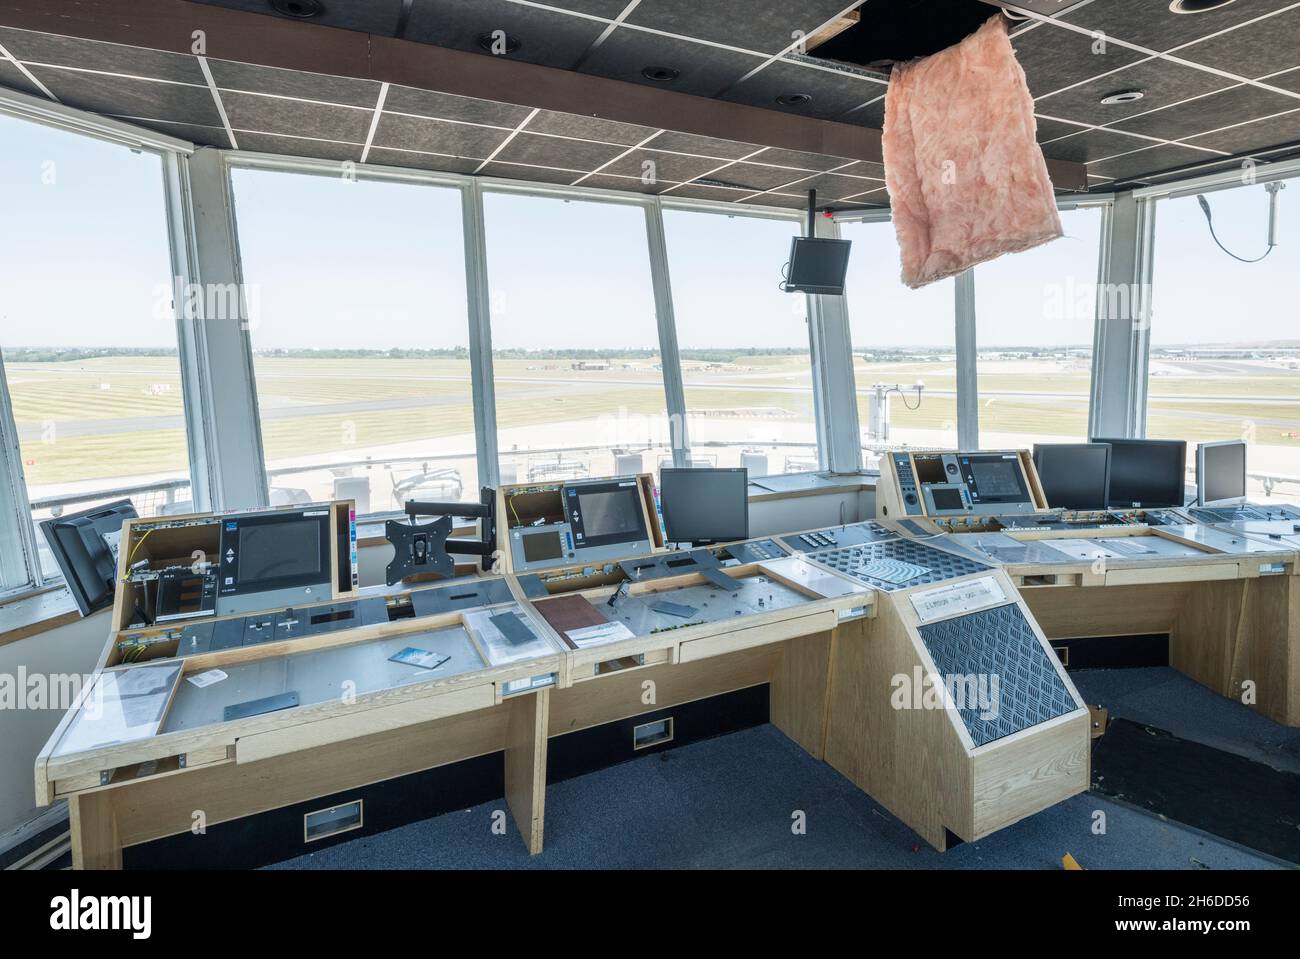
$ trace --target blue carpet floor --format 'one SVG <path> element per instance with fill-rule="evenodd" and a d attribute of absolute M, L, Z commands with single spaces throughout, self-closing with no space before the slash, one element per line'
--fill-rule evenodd
<path fill-rule="evenodd" d="M 343 843 L 281 863 L 274 868 L 765 868 L 1058 869 L 1066 852 L 1090 869 L 1211 869 L 1278 868 L 1273 861 L 1184 827 L 1088 794 L 1077 796 L 984 839 L 940 854 L 829 766 L 813 759 L 769 724 L 547 786 L 544 853 L 528 857 L 502 800 Z M 1300 768 L 1300 731 L 1286 729 L 1210 692 L 1168 668 L 1090 671 L 1073 674 L 1084 699 L 1109 706 L 1112 717 L 1122 716 L 1286 768 Z M 1093 834 L 1097 812 L 1105 813 L 1105 834 Z M 791 826 L 800 811 L 807 831 L 796 835 Z M 504 834 L 492 829 L 503 813 L 507 824 Z"/>

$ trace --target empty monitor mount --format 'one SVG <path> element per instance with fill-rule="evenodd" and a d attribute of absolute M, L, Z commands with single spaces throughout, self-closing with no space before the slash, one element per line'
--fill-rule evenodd
<path fill-rule="evenodd" d="M 455 565 L 451 555 L 470 555 L 480 557 L 480 567 L 485 571 L 491 570 L 496 538 L 495 509 L 496 491 L 489 487 L 482 487 L 478 504 L 406 501 L 405 513 L 409 521 L 389 520 L 385 526 L 385 537 L 394 546 L 394 555 L 386 570 L 386 583 L 391 586 L 408 577 L 429 574 L 442 578 L 452 578 L 455 574 Z M 450 538 L 453 517 L 479 520 L 479 539 Z M 418 517 L 439 517 L 432 522 L 416 523 Z"/>

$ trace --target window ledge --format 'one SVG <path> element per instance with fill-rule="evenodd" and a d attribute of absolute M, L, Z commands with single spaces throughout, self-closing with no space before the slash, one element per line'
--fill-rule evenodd
<path fill-rule="evenodd" d="M 878 474 L 864 471 L 858 473 L 840 474 L 825 473 L 783 474 L 759 478 L 749 481 L 749 498 L 750 503 L 799 497 L 850 493 L 875 489 Z"/>
<path fill-rule="evenodd" d="M 81 618 L 74 599 L 66 587 L 59 587 L 5 602 L 0 604 L 0 646 L 60 627 Z"/>

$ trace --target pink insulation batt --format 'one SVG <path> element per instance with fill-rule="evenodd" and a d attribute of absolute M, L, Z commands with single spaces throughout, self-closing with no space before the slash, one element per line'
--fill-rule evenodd
<path fill-rule="evenodd" d="M 1032 98 L 1009 40 L 1005 21 L 1000 14 L 959 43 L 936 54 L 894 66 L 887 93 L 883 135 L 885 173 L 900 250 L 903 282 L 913 289 L 1008 253 L 1026 250 L 1062 236 L 1062 228 L 1044 158 L 1036 142 Z"/>

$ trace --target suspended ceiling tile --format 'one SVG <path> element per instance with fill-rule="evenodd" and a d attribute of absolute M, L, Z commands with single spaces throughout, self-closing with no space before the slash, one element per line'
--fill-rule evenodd
<path fill-rule="evenodd" d="M 1268 76 L 1265 81 L 1272 86 L 1300 93 L 1300 68 L 1290 70 Z"/>
<path fill-rule="evenodd" d="M 865 191 L 879 188 L 884 185 L 876 181 L 868 181 L 857 178 L 841 176 L 836 174 L 821 174 L 804 180 L 793 187 L 780 192 L 797 192 L 805 195 L 811 189 L 817 191 L 819 203 L 855 195 Z"/>
<path fill-rule="evenodd" d="M 445 156 L 414 151 L 387 148 L 373 145 L 366 158 L 367 163 L 429 170 L 439 172 L 463 174 L 471 174 L 482 164 L 482 159 L 471 159 L 453 156 Z"/>
<path fill-rule="evenodd" d="M 1245 23 L 1263 14 L 1286 7 L 1295 0 L 1238 0 L 1220 8 L 1191 15 L 1171 12 L 1169 3 L 1158 0 L 1139 2 L 1132 0 L 1094 0 L 1063 15 L 1060 19 L 1157 51 L 1165 51 L 1198 40 L 1218 31 Z"/>
<path fill-rule="evenodd" d="M 854 176 L 883 181 L 885 177 L 883 164 L 870 161 L 858 161 L 850 165 L 835 171 L 840 175 Z"/>
<path fill-rule="evenodd" d="M 787 48 L 797 39 L 796 33 L 807 37 L 850 5 L 846 0 L 800 0 L 796 3 L 724 3 L 695 0 L 644 0 L 626 17 L 626 22 L 678 35 L 713 41 L 772 55 Z"/>
<path fill-rule="evenodd" d="M 229 149 L 230 142 L 224 127 L 182 123 L 172 123 L 154 120 L 142 121 L 123 116 L 118 116 L 113 118 L 137 124 L 168 135 L 192 142 L 197 145 Z"/>
<path fill-rule="evenodd" d="M 1248 86 L 1239 86 L 1115 124 L 1116 129 L 1146 134 L 1164 139 L 1179 139 L 1198 135 L 1243 121 L 1260 118 L 1300 107 L 1300 98 L 1293 98 Z"/>
<path fill-rule="evenodd" d="M 752 194 L 748 191 L 693 184 L 685 184 L 674 188 L 664 194 L 665 198 L 690 199 L 699 199 L 717 202 L 733 203 L 742 198 Z"/>
<path fill-rule="evenodd" d="M 545 5 L 582 14 L 587 14 L 610 21 L 614 21 L 627 6 L 630 0 L 545 0 Z"/>
<path fill-rule="evenodd" d="M 235 135 L 241 151 L 291 155 L 330 160 L 359 162 L 362 148 L 360 144 L 345 144 L 329 142 L 308 138 L 300 138 L 237 130 Z"/>
<path fill-rule="evenodd" d="M 484 160 L 510 135 L 504 130 L 452 122 L 384 113 L 379 120 L 372 143 L 373 147 L 389 147 Z"/>
<path fill-rule="evenodd" d="M 1284 143 L 1300 141 L 1300 102 L 1296 108 L 1280 116 L 1274 116 L 1187 139 L 1189 145 L 1201 146 L 1234 154 L 1256 151 Z"/>
<path fill-rule="evenodd" d="M 0 87 L 44 98 L 45 94 L 34 84 L 28 78 L 12 61 L 0 59 Z"/>
<path fill-rule="evenodd" d="M 536 182 L 567 185 L 572 183 L 586 172 L 581 170 L 570 170 L 499 161 L 494 160 L 480 171 L 483 176 L 531 181 Z"/>
<path fill-rule="evenodd" d="M 797 115 L 828 119 L 838 119 L 850 110 L 885 92 L 885 86 L 849 73 L 835 72 L 779 59 L 724 94 L 726 100 Z M 777 98 L 788 95 L 811 96 L 810 102 L 785 106 Z"/>
<path fill-rule="evenodd" d="M 725 162 L 706 157 L 697 157 L 643 150 L 636 150 L 606 167 L 600 172 L 639 178 L 643 176 L 651 177 L 657 182 L 683 182 L 705 174 Z"/>
<path fill-rule="evenodd" d="M 751 163 L 735 163 L 709 175 L 708 179 L 721 181 L 749 191 L 763 191 L 777 188 L 811 174 L 800 171 L 777 166 L 763 166 Z"/>
<path fill-rule="evenodd" d="M 375 106 L 381 87 L 380 82 L 325 75 L 212 59 L 208 61 L 215 82 L 220 89 L 277 95 L 307 100 L 370 108 Z"/>
<path fill-rule="evenodd" d="M 448 120 L 454 120 L 513 129 L 532 111 L 522 106 L 422 90 L 395 85 L 390 87 L 384 105 L 385 112 L 396 112 Z"/>
<path fill-rule="evenodd" d="M 1205 152 L 1187 147 L 1170 144 L 1151 147 L 1140 151 L 1090 164 L 1088 169 L 1089 173 L 1119 179 L 1137 176 L 1205 160 L 1207 156 Z"/>
<path fill-rule="evenodd" d="M 854 162 L 849 158 L 838 157 L 776 148 L 771 148 L 754 157 L 750 158 L 750 162 L 788 167 L 797 170 L 816 172 L 822 172 Z"/>
<path fill-rule="evenodd" d="M 1216 37 L 1210 38 L 1178 51 L 1178 57 L 1251 78 L 1300 66 L 1300 7 Z"/>
<path fill-rule="evenodd" d="M 1041 97 L 1066 87 L 1133 64 L 1145 55 L 1116 44 L 1099 44 L 1094 37 L 1046 24 L 1013 39 L 1017 59 L 1026 74 L 1026 80 L 1032 95 Z"/>
<path fill-rule="evenodd" d="M 1082 131 L 1042 146 L 1043 154 L 1049 158 L 1084 163 L 1103 159 L 1155 145 L 1149 140 L 1113 131 L 1097 129 Z"/>
<path fill-rule="evenodd" d="M 620 146 L 558 137 L 537 135 L 525 131 L 518 134 L 504 146 L 494 159 L 503 161 L 579 170 L 586 173 L 616 157 L 626 149 Z"/>
<path fill-rule="evenodd" d="M 237 129 L 253 130 L 273 134 L 308 137 L 322 140 L 361 143 L 365 142 L 374 110 L 315 103 L 277 97 L 224 91 L 221 95 L 231 126 Z"/>
<path fill-rule="evenodd" d="M 618 29 L 584 59 L 579 68 L 580 72 L 652 86 L 662 89 L 708 97 L 714 96 L 751 70 L 765 62 L 765 58 L 674 38 L 632 30 Z M 647 80 L 641 73 L 645 67 L 665 67 L 678 70 L 680 75 L 669 83 Z"/>
<path fill-rule="evenodd" d="M 1035 104 L 1036 112 L 1056 117 L 1099 125 L 1107 124 L 1196 96 L 1233 86 L 1233 82 L 1192 68 L 1157 60 L 1150 60 L 1127 68 L 1119 72 L 1037 100 Z M 1142 99 L 1129 103 L 1105 105 L 1099 101 L 1115 92 L 1137 90 L 1144 94 Z"/>
<path fill-rule="evenodd" d="M 206 82 L 195 57 L 116 44 L 8 28 L 0 28 L 0 42 L 15 59 L 26 62 L 69 67 L 202 85 Z"/>
<path fill-rule="evenodd" d="M 390 37 L 394 35 L 399 21 L 403 0 L 321 0 L 322 13 L 303 22 L 372 33 Z M 282 19 L 294 20 L 275 11 L 266 0 L 192 0 L 192 2 L 269 15 Z"/>
<path fill-rule="evenodd" d="M 1041 144 L 1045 144 L 1053 140 L 1079 133 L 1088 128 L 1049 117 L 1036 116 L 1037 134 L 1037 141 Z"/>
<path fill-rule="evenodd" d="M 65 105 L 104 114 L 123 115 L 177 122 L 191 122 L 206 125 L 222 125 L 211 91 L 205 86 L 195 86 L 43 67 L 30 67 L 32 73 Z"/>
<path fill-rule="evenodd" d="M 648 194 L 656 194 L 673 184 L 666 180 L 657 180 L 647 183 L 636 177 L 630 178 L 599 173 L 583 179 L 578 185 L 585 188 L 602 189 L 607 189 Z"/>
<path fill-rule="evenodd" d="M 405 34 L 406 39 L 492 56 L 479 43 L 479 37 L 499 30 L 520 43 L 518 50 L 503 55 L 509 59 L 564 69 L 572 68 L 607 26 L 602 22 L 571 16 L 563 12 L 507 2 L 507 0 L 415 0 Z"/>
<path fill-rule="evenodd" d="M 662 132 L 647 146 L 653 150 L 675 152 L 726 160 L 746 157 L 761 149 L 757 145 L 666 130 Z"/>
<path fill-rule="evenodd" d="M 600 118 L 542 110 L 528 123 L 527 130 L 536 133 L 545 133 L 587 140 L 630 146 L 640 143 L 656 132 L 654 128 L 608 120 Z"/>
<path fill-rule="evenodd" d="M 764 193 L 741 199 L 738 204 L 745 206 L 774 207 L 788 209 L 807 210 L 807 196 L 799 196 L 782 193 Z"/>
<path fill-rule="evenodd" d="M 850 123 L 880 130 L 883 126 L 885 108 L 885 101 L 882 95 L 877 95 L 876 97 L 849 110 L 837 118 L 839 122 Z"/>

